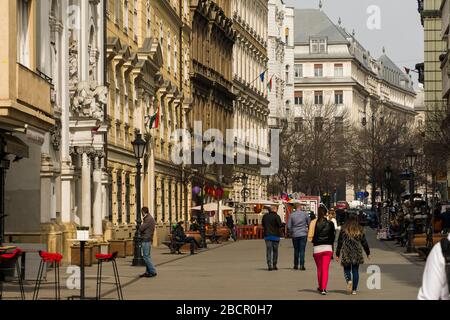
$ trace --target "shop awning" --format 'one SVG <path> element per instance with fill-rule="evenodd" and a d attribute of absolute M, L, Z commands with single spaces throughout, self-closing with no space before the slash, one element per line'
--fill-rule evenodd
<path fill-rule="evenodd" d="M 1 134 L 0 136 L 3 140 L 5 145 L 4 149 L 5 153 L 14 155 L 21 158 L 28 158 L 29 156 L 29 148 L 27 144 L 26 144 L 20 139 L 14 136 L 6 134 Z"/>

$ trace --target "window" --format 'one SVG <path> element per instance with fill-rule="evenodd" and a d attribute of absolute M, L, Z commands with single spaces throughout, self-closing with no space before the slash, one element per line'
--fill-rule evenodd
<path fill-rule="evenodd" d="M 314 76 L 317 77 L 323 77 L 323 65 L 321 64 L 315 64 L 314 67 Z"/>
<path fill-rule="evenodd" d="M 343 77 L 343 64 L 335 64 L 334 67 L 334 73 L 335 77 Z"/>
<path fill-rule="evenodd" d="M 298 132 L 303 130 L 303 118 L 301 117 L 296 117 L 294 121 L 295 131 L 299 131 Z"/>
<path fill-rule="evenodd" d="M 128 32 L 129 24 L 129 9 L 128 0 L 124 0 L 124 13 L 123 11 L 124 17 L 124 28 L 125 32 Z"/>
<path fill-rule="evenodd" d="M 125 197 L 126 215 L 126 223 L 130 223 L 131 221 L 131 220 L 130 199 L 130 177 L 129 173 L 127 173 L 125 179 Z"/>
<path fill-rule="evenodd" d="M 317 105 L 322 105 L 323 103 L 323 91 L 315 91 L 314 94 L 314 103 Z"/>
<path fill-rule="evenodd" d="M 342 105 L 343 103 L 343 91 L 341 90 L 337 91 L 335 91 L 335 104 L 338 105 Z"/>
<path fill-rule="evenodd" d="M 135 42 L 137 42 L 138 38 L 138 1 L 136 0 L 134 0 L 133 14 L 133 30 Z"/>
<path fill-rule="evenodd" d="M 117 174 L 117 209 L 118 207 L 117 215 L 118 213 L 117 220 L 120 225 L 122 222 L 122 173 L 119 171 Z"/>
<path fill-rule="evenodd" d="M 151 10 L 150 1 L 148 1 L 146 7 L 146 31 L 147 37 L 151 37 Z"/>
<path fill-rule="evenodd" d="M 174 68 L 174 76 L 177 77 L 178 59 L 178 49 L 177 38 L 175 35 L 174 40 L 174 64 L 173 62 Z"/>
<path fill-rule="evenodd" d="M 314 54 L 323 54 L 327 53 L 327 43 L 326 39 L 311 39 L 310 42 L 310 52 Z"/>
<path fill-rule="evenodd" d="M 301 64 L 296 64 L 294 67 L 295 76 L 296 80 L 298 78 L 302 78 L 303 76 L 303 65 Z"/>
<path fill-rule="evenodd" d="M 335 132 L 338 134 L 342 134 L 344 130 L 344 122 L 343 117 L 335 117 Z"/>
<path fill-rule="evenodd" d="M 320 132 L 322 131 L 323 127 L 323 118 L 321 117 L 316 117 L 314 121 L 314 125 L 315 131 Z"/>
<path fill-rule="evenodd" d="M 114 13 L 115 23 L 118 24 L 119 24 L 120 16 L 120 7 L 121 1 L 117 0 L 115 1 L 114 2 Z"/>
<path fill-rule="evenodd" d="M 303 91 L 296 91 L 295 94 L 295 105 L 303 105 Z"/>
<path fill-rule="evenodd" d="M 30 67 L 30 48 L 29 29 L 30 11 L 31 1 L 27 0 L 18 0 L 17 5 L 18 6 L 17 11 L 17 61 L 21 64 L 27 67 Z"/>
<path fill-rule="evenodd" d="M 170 30 L 168 30 L 167 35 L 167 67 L 169 72 L 170 72 L 171 66 L 171 39 Z"/>
<path fill-rule="evenodd" d="M 286 28 L 285 31 L 285 44 L 288 45 L 289 41 L 289 28 Z"/>

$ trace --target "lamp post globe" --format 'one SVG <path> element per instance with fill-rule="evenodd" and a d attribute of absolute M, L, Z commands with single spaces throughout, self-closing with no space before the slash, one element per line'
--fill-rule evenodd
<path fill-rule="evenodd" d="M 142 135 L 140 132 L 136 132 L 136 136 L 134 141 L 132 142 L 134 154 L 137 161 L 136 168 L 136 229 L 134 239 L 134 255 L 132 263 L 132 266 L 145 266 L 145 262 L 142 255 L 142 237 L 139 229 L 142 222 L 141 217 L 141 171 L 142 167 L 141 160 L 144 156 L 147 144 L 145 140 L 142 139 Z"/>

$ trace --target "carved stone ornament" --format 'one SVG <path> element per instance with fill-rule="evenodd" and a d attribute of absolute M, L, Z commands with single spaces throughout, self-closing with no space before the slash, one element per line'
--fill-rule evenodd
<path fill-rule="evenodd" d="M 75 39 L 70 42 L 69 53 L 69 77 L 70 89 L 71 91 L 75 90 L 76 85 L 79 81 L 78 72 L 78 43 Z"/>
<path fill-rule="evenodd" d="M 57 121 L 55 125 L 50 129 L 51 139 L 51 143 L 55 151 L 59 151 L 61 139 L 61 125 L 59 121 Z"/>
<path fill-rule="evenodd" d="M 99 86 L 96 82 L 92 81 L 93 82 L 80 82 L 76 87 L 75 91 L 72 95 L 71 107 L 71 111 L 74 116 L 82 117 L 91 118 L 103 121 L 105 107 L 107 103 L 108 91 L 107 87 L 103 86 Z"/>

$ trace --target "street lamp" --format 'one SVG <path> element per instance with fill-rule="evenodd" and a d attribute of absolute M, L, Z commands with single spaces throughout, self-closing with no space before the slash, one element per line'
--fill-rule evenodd
<path fill-rule="evenodd" d="M 392 171 L 389 165 L 385 170 L 385 176 L 387 184 L 387 195 L 388 201 L 390 198 L 390 188 L 392 173 Z"/>
<path fill-rule="evenodd" d="M 408 228 L 408 240 L 407 253 L 412 253 L 415 251 L 413 246 L 414 232 L 414 225 L 415 221 L 414 216 L 414 209 L 413 205 L 414 203 L 413 199 L 414 189 L 414 177 L 413 168 L 415 164 L 417 159 L 417 155 L 414 151 L 413 147 L 411 146 L 409 151 L 406 155 L 406 160 L 409 167 L 410 173 L 410 220 Z"/>
<path fill-rule="evenodd" d="M 136 169 L 137 169 L 136 174 L 136 229 L 134 239 L 134 257 L 132 262 L 132 266 L 145 266 L 145 262 L 142 256 L 142 239 L 141 234 L 139 230 L 142 220 L 141 219 L 141 171 L 142 167 L 141 160 L 144 156 L 145 151 L 146 147 L 146 141 L 142 139 L 142 134 L 137 130 L 135 140 L 132 142 L 134 154 L 137 160 Z"/>
<path fill-rule="evenodd" d="M 242 183 L 243 187 L 243 189 L 241 190 L 241 194 L 244 203 L 246 202 L 249 195 L 250 191 L 248 188 L 248 180 L 249 178 L 245 172 L 242 176 L 235 177 L 234 180 L 235 181 Z M 246 205 L 243 206 L 244 212 L 244 225 L 246 225 L 248 224 L 247 217 L 246 208 L 247 210 Z"/>

